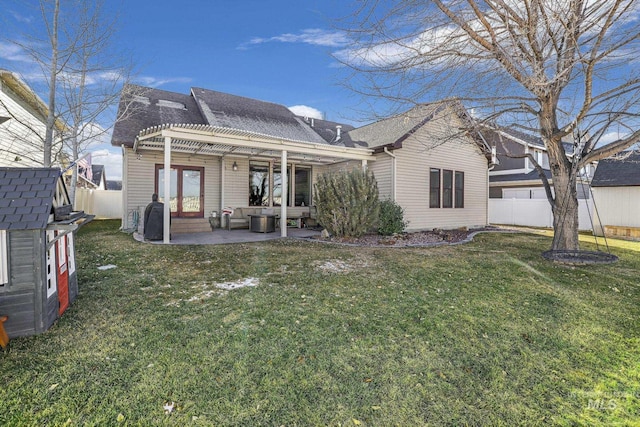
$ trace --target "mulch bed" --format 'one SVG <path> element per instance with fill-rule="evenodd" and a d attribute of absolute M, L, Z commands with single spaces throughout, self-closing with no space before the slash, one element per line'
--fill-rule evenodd
<path fill-rule="evenodd" d="M 442 244 L 453 244 L 467 241 L 471 235 L 481 231 L 495 231 L 499 228 L 491 227 L 484 227 L 486 228 L 472 229 L 438 230 L 403 233 L 390 236 L 383 236 L 376 234 L 369 234 L 356 238 L 348 238 L 328 237 L 330 238 L 315 237 L 315 239 L 328 242 L 345 244 L 357 246 L 377 246 L 394 247 L 417 246 L 434 246 Z"/>

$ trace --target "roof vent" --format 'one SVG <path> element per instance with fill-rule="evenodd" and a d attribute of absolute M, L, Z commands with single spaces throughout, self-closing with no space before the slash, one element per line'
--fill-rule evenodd
<path fill-rule="evenodd" d="M 311 120 L 310 125 L 312 127 L 314 127 L 314 119 L 313 117 L 309 119 Z"/>
<path fill-rule="evenodd" d="M 342 126 L 341 125 L 337 125 L 336 128 L 336 141 L 339 141 L 341 138 L 341 130 Z"/>

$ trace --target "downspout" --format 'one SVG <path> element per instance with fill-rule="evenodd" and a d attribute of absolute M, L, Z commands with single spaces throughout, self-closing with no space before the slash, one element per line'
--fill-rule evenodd
<path fill-rule="evenodd" d="M 495 146 L 491 147 L 483 136 L 481 132 L 476 132 L 480 138 L 484 143 L 486 148 L 490 149 L 491 154 L 491 158 L 487 170 L 486 174 L 487 178 L 486 191 L 486 214 L 485 225 L 489 225 L 489 221 L 490 195 L 489 196 L 490 190 L 490 176 L 489 172 L 499 163 L 497 160 L 497 150 Z"/>
<path fill-rule="evenodd" d="M 392 187 L 392 199 L 395 203 L 396 201 L 396 155 L 390 152 L 386 146 L 383 149 L 385 153 L 389 155 L 392 159 L 392 169 L 391 173 Z"/>

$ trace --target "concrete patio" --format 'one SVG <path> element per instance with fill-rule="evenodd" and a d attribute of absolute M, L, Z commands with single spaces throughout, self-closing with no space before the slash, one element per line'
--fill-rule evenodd
<path fill-rule="evenodd" d="M 176 234 L 172 236 L 170 244 L 187 245 L 208 245 L 242 243 L 258 242 L 271 240 L 282 239 L 280 229 L 277 227 L 275 232 L 267 233 L 262 233 L 252 232 L 248 229 L 234 229 L 230 231 L 225 229 L 217 229 L 211 232 Z M 321 231 L 309 228 L 288 228 L 287 233 L 289 238 L 306 238 L 320 235 Z M 163 240 L 153 241 L 145 241 L 141 234 L 135 232 L 133 235 L 135 240 L 146 243 L 157 244 L 163 244 Z"/>

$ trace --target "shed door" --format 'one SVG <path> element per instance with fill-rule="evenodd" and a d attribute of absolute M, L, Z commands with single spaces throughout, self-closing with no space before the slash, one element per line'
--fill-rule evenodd
<path fill-rule="evenodd" d="M 57 282 L 59 305 L 59 315 L 62 315 L 69 305 L 69 296 L 68 279 L 69 275 L 67 257 L 67 236 L 64 236 L 56 242 L 57 251 L 57 274 L 58 278 Z"/>

